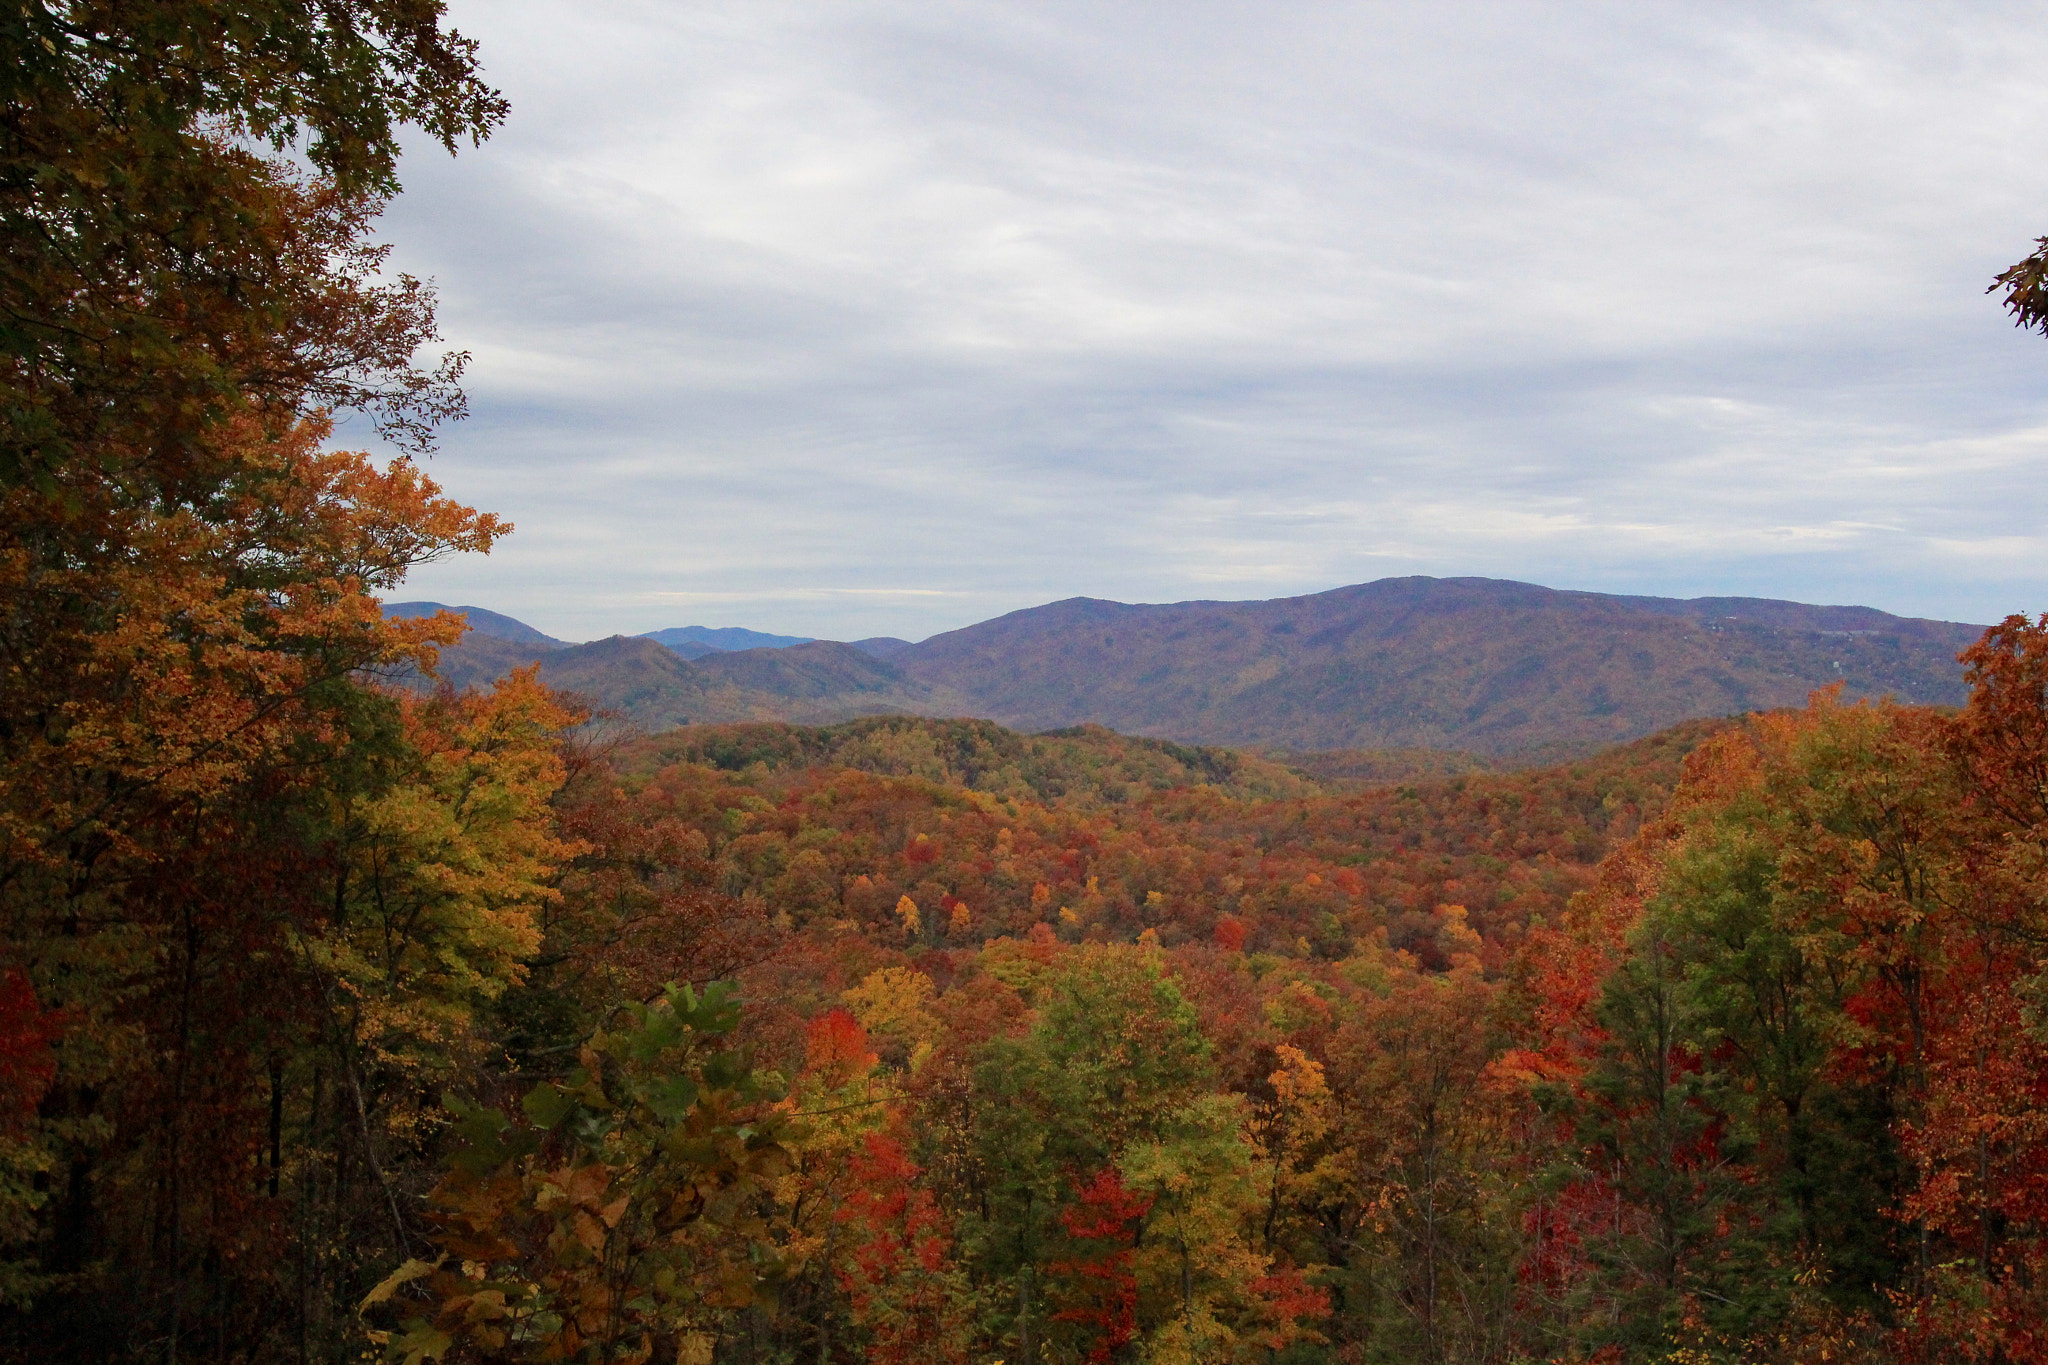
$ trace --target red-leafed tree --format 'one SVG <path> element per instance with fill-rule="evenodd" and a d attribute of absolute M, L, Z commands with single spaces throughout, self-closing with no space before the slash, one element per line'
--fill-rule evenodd
<path fill-rule="evenodd" d="M 911 1161 L 901 1136 L 872 1132 L 863 1141 L 849 1164 L 849 1192 L 835 1219 L 844 1240 L 833 1267 L 856 1329 L 865 1336 L 864 1359 L 880 1365 L 946 1365 L 971 1359 L 971 1304 L 962 1275 L 954 1263 L 951 1228 L 931 1191 L 920 1183 L 921 1170 Z"/>
<path fill-rule="evenodd" d="M 1051 1315 L 1054 1322 L 1070 1325 L 1092 1365 L 1104 1365 L 1117 1359 L 1138 1333 L 1138 1283 L 1133 1268 L 1136 1241 L 1154 1197 L 1125 1187 L 1115 1169 L 1105 1169 L 1076 1187 L 1073 1202 L 1059 1212 L 1065 1238 L 1060 1255 L 1045 1266 L 1049 1299 L 1061 1306 Z"/>

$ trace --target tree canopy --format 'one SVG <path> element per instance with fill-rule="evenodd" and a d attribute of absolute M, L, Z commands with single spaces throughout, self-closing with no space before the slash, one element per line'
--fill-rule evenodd
<path fill-rule="evenodd" d="M 1971 700 L 1959 713 L 1815 696 L 1805 709 L 1694 725 L 1561 768 L 1327 787 L 1278 763 L 1082 731 L 1026 739 L 980 723 L 889 718 L 823 731 L 759 726 L 601 744 L 580 709 L 519 671 L 470 692 L 386 688 L 393 669 L 429 669 L 459 621 L 384 619 L 377 600 L 420 563 L 490 548 L 510 527 L 445 495 L 412 459 L 332 449 L 335 413 L 364 408 L 413 451 L 460 408 L 461 356 L 418 362 L 435 337 L 430 287 L 387 274 L 372 232 L 408 125 L 449 147 L 486 137 L 506 110 L 432 0 L 21 2 L 0 16 L 0 301 L 0 1358 L 38 1361 L 898 1363 L 1724 1362 L 2048 1361 L 2048 618 L 2010 617 L 1961 657 Z M 2039 268 L 2002 277 L 2020 322 L 2040 326 Z"/>

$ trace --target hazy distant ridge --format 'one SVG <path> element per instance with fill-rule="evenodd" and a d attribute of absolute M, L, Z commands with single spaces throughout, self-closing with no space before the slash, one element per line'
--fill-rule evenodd
<path fill-rule="evenodd" d="M 1395 578 L 1289 599 L 1137 605 L 1081 597 L 1026 609 L 913 644 L 884 637 L 843 644 L 733 629 L 699 634 L 794 643 L 727 651 L 675 630 L 568 647 L 498 614 L 468 609 L 478 632 L 444 654 L 442 675 L 457 686 L 487 683 L 511 667 L 538 660 L 542 678 L 653 728 L 688 723 L 775 719 L 817 723 L 870 714 L 975 715 L 1031 732 L 1089 723 L 1162 739 L 1299 751 L 1429 749 L 1505 755 L 1631 740 L 1685 720 L 1802 703 L 1810 690 L 1840 681 L 1849 697 L 1891 694 L 1904 701 L 1955 704 L 1965 695 L 1954 655 L 1982 634 L 1976 625 L 1896 617 L 1873 609 L 1748 598 L 1669 599 L 1561 591 L 1498 579 Z M 657 641 L 670 634 L 698 657 L 687 659 Z"/>
<path fill-rule="evenodd" d="M 465 616 L 472 633 L 525 645 L 534 645 L 550 649 L 568 647 L 568 643 L 547 635 L 532 627 L 511 617 L 475 606 L 448 606 L 437 602 L 416 601 L 383 604 L 382 611 L 386 617 L 414 618 L 431 616 L 443 611 Z"/>
<path fill-rule="evenodd" d="M 1960 703 L 1964 693 L 1954 655 L 1982 633 L 1979 626 L 1894 617 L 1872 609 L 1735 598 L 1682 600 L 1567 592 L 1498 579 L 1386 579 L 1297 598 L 1136 606 L 1081 597 L 1021 611 L 926 640 L 895 659 L 914 678 L 957 691 L 993 720 L 1027 730 L 1090 721 L 1128 732 L 1191 741 L 1310 750 L 1416 747 L 1502 753 L 1560 744 L 1606 744 L 1642 736 L 1683 720 L 1801 703 L 1811 690 L 1840 680 L 1851 697 L 1891 694 L 1913 702 Z"/>
<path fill-rule="evenodd" d="M 725 652 L 761 648 L 784 648 L 813 642 L 813 638 L 771 634 L 738 627 L 712 628 L 694 625 L 645 633 L 638 638 L 652 639 L 690 657 L 696 657 L 695 652 L 679 646 L 699 646 L 708 652 Z"/>

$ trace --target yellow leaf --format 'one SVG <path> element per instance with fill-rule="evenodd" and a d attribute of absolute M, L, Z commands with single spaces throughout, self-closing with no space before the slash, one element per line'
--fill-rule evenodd
<path fill-rule="evenodd" d="M 453 1344 L 453 1338 L 420 1318 L 408 1323 L 405 1335 L 390 1343 L 387 1349 L 394 1353 L 401 1353 L 401 1365 L 418 1365 L 425 1360 L 440 1360 Z"/>
<path fill-rule="evenodd" d="M 438 1258 L 431 1263 L 410 1258 L 372 1289 L 359 1304 L 359 1312 L 391 1299 L 399 1287 L 431 1273 L 440 1267 L 444 1258 Z"/>

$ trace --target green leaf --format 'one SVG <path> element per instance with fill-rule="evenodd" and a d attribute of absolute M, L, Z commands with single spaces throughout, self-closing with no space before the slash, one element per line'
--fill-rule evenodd
<path fill-rule="evenodd" d="M 440 1360 L 454 1343 L 450 1335 L 434 1327 L 424 1319 L 414 1319 L 407 1322 L 404 1334 L 392 1340 L 386 1347 L 389 1356 L 399 1361 L 401 1365 L 417 1365 L 426 1360 Z"/>
<path fill-rule="evenodd" d="M 690 1008 L 678 1012 L 678 1016 L 697 1033 L 711 1035 L 726 1035 L 737 1029 L 741 1012 L 741 1000 L 733 982 L 714 981 L 707 984 L 700 999 L 685 986 L 683 993 L 690 1003 Z"/>
<path fill-rule="evenodd" d="M 540 1128 L 550 1130 L 557 1129 L 577 1108 L 575 1098 L 554 1083 L 544 1083 L 530 1091 L 523 1099 L 521 1107 L 529 1119 Z"/>
<path fill-rule="evenodd" d="M 670 1124 L 680 1122 L 696 1102 L 699 1092 L 697 1085 L 689 1077 L 678 1075 L 659 1079 L 646 1088 L 646 1102 L 657 1117 Z"/>
<path fill-rule="evenodd" d="M 704 1063 L 702 1074 L 706 1085 L 714 1089 L 734 1089 L 745 1079 L 750 1069 L 750 1058 L 738 1051 L 726 1051 L 714 1055 Z"/>
<path fill-rule="evenodd" d="M 451 1092 L 443 1095 L 443 1104 L 455 1117 L 454 1128 L 461 1144 L 451 1158 L 451 1164 L 471 1175 L 481 1175 L 538 1147 L 538 1136 L 534 1133 L 513 1131 L 511 1121 L 497 1108 L 467 1101 Z"/>

